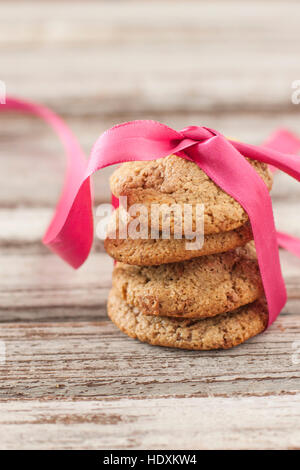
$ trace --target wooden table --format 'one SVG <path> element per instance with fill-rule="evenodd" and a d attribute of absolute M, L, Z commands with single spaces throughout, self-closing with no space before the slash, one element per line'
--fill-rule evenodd
<path fill-rule="evenodd" d="M 152 347 L 127 338 L 107 319 L 105 303 L 111 282 L 112 262 L 104 252 L 102 242 L 96 239 L 92 254 L 80 270 L 74 271 L 45 249 L 40 241 L 60 191 L 64 165 L 62 149 L 51 131 L 42 123 L 30 117 L 0 115 L 0 323 L 0 449 L 77 449 L 122 449 L 293 448 L 300 448 L 300 260 L 285 252 L 280 252 L 289 299 L 282 314 L 267 332 L 232 350 L 215 352 L 191 352 Z M 155 118 L 179 129 L 187 125 L 204 124 L 249 142 L 259 143 L 280 124 L 300 133 L 300 106 L 291 104 L 292 82 L 299 78 L 299 2 L 259 1 L 246 2 L 224 1 L 201 2 L 143 1 L 70 3 L 45 1 L 37 7 L 35 2 L 6 1 L 1 4 L 0 27 L 1 77 L 10 93 L 43 102 L 64 115 L 88 154 L 94 141 L 103 130 L 118 122 L 139 118 Z M 272 194 L 278 228 L 300 236 L 299 205 L 300 185 L 278 173 Z M 95 176 L 96 205 L 109 200 L 108 177 L 110 169 Z"/>

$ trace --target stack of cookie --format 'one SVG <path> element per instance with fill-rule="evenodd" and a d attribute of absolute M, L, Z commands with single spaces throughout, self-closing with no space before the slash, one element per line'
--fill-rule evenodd
<path fill-rule="evenodd" d="M 193 162 L 172 155 L 167 157 L 147 162 L 132 162 L 121 165 L 113 174 L 110 181 L 112 193 L 117 197 L 126 196 L 129 209 L 135 204 L 143 204 L 151 215 L 151 204 L 181 205 L 184 215 L 184 205 L 189 204 L 192 208 L 190 228 L 194 232 L 196 225 L 196 204 L 204 204 L 204 246 L 191 250 L 187 248 L 186 239 L 177 237 L 178 221 L 175 216 L 170 218 L 170 239 L 155 238 L 141 239 L 121 237 L 118 231 L 112 235 L 109 230 L 105 242 L 105 249 L 116 261 L 113 274 L 113 285 L 108 302 L 108 314 L 113 322 L 127 335 L 155 345 L 198 350 L 204 350 L 234 347 L 266 329 L 268 315 L 250 226 L 247 214 L 237 202 L 224 192 Z M 248 161 L 261 177 L 270 191 L 272 184 L 272 177 L 264 163 Z M 151 216 L 144 220 L 151 234 Z M 119 215 L 119 209 L 113 215 L 116 221 Z M 161 219 L 158 230 L 162 229 Z"/>

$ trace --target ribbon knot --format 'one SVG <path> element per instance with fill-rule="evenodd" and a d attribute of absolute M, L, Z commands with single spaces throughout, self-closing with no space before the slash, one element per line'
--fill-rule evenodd
<path fill-rule="evenodd" d="M 203 142 L 219 134 L 215 131 L 206 127 L 193 126 L 189 126 L 181 130 L 181 132 L 184 136 L 185 138 L 194 140 L 199 142 Z"/>

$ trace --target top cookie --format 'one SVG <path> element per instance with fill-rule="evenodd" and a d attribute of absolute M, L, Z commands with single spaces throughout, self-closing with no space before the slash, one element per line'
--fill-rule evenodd
<path fill-rule="evenodd" d="M 239 203 L 221 189 L 199 168 L 197 164 L 174 155 L 151 161 L 140 161 L 124 163 L 113 173 L 110 179 L 110 184 L 112 192 L 116 197 L 127 196 L 128 207 L 137 203 L 146 205 L 150 216 L 151 204 L 180 204 L 183 213 L 183 204 L 189 204 L 193 205 L 192 230 L 196 230 L 196 204 L 204 204 L 204 234 L 209 234 L 230 231 L 242 226 L 247 222 L 248 216 Z M 254 160 L 246 159 L 266 183 L 269 190 L 272 186 L 272 176 L 266 164 Z M 170 232 L 175 234 L 181 221 L 172 215 L 170 221 Z M 151 216 L 147 221 L 151 224 Z M 161 219 L 159 229 L 162 229 Z"/>

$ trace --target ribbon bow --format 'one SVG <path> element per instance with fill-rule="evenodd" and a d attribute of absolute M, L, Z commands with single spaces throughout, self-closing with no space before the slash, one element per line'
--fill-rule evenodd
<path fill-rule="evenodd" d="M 300 180 L 300 160 L 298 155 L 282 153 L 271 148 L 272 144 L 262 147 L 247 144 L 227 139 L 217 131 L 204 127 L 190 126 L 178 132 L 156 121 L 133 121 L 113 127 L 100 136 L 93 147 L 88 163 L 76 139 L 61 119 L 51 111 L 44 107 L 8 97 L 6 104 L 0 106 L 0 110 L 14 109 L 35 114 L 46 120 L 59 135 L 64 145 L 68 160 L 66 176 L 62 193 L 53 218 L 43 240 L 44 244 L 75 268 L 79 267 L 86 259 L 91 249 L 93 234 L 92 200 L 90 184 L 90 176 L 96 171 L 108 166 L 125 162 L 142 160 L 146 161 L 160 158 L 173 154 L 194 162 L 223 190 L 239 202 L 249 216 L 255 243 L 260 271 L 269 310 L 269 325 L 273 322 L 286 302 L 286 291 L 281 272 L 278 249 L 278 243 L 300 254 L 300 241 L 285 234 L 278 234 L 278 242 L 274 222 L 271 198 L 264 182 L 244 157 L 264 162 L 277 168 Z M 287 144 L 280 147 L 298 150 L 299 145 L 287 138 Z"/>

